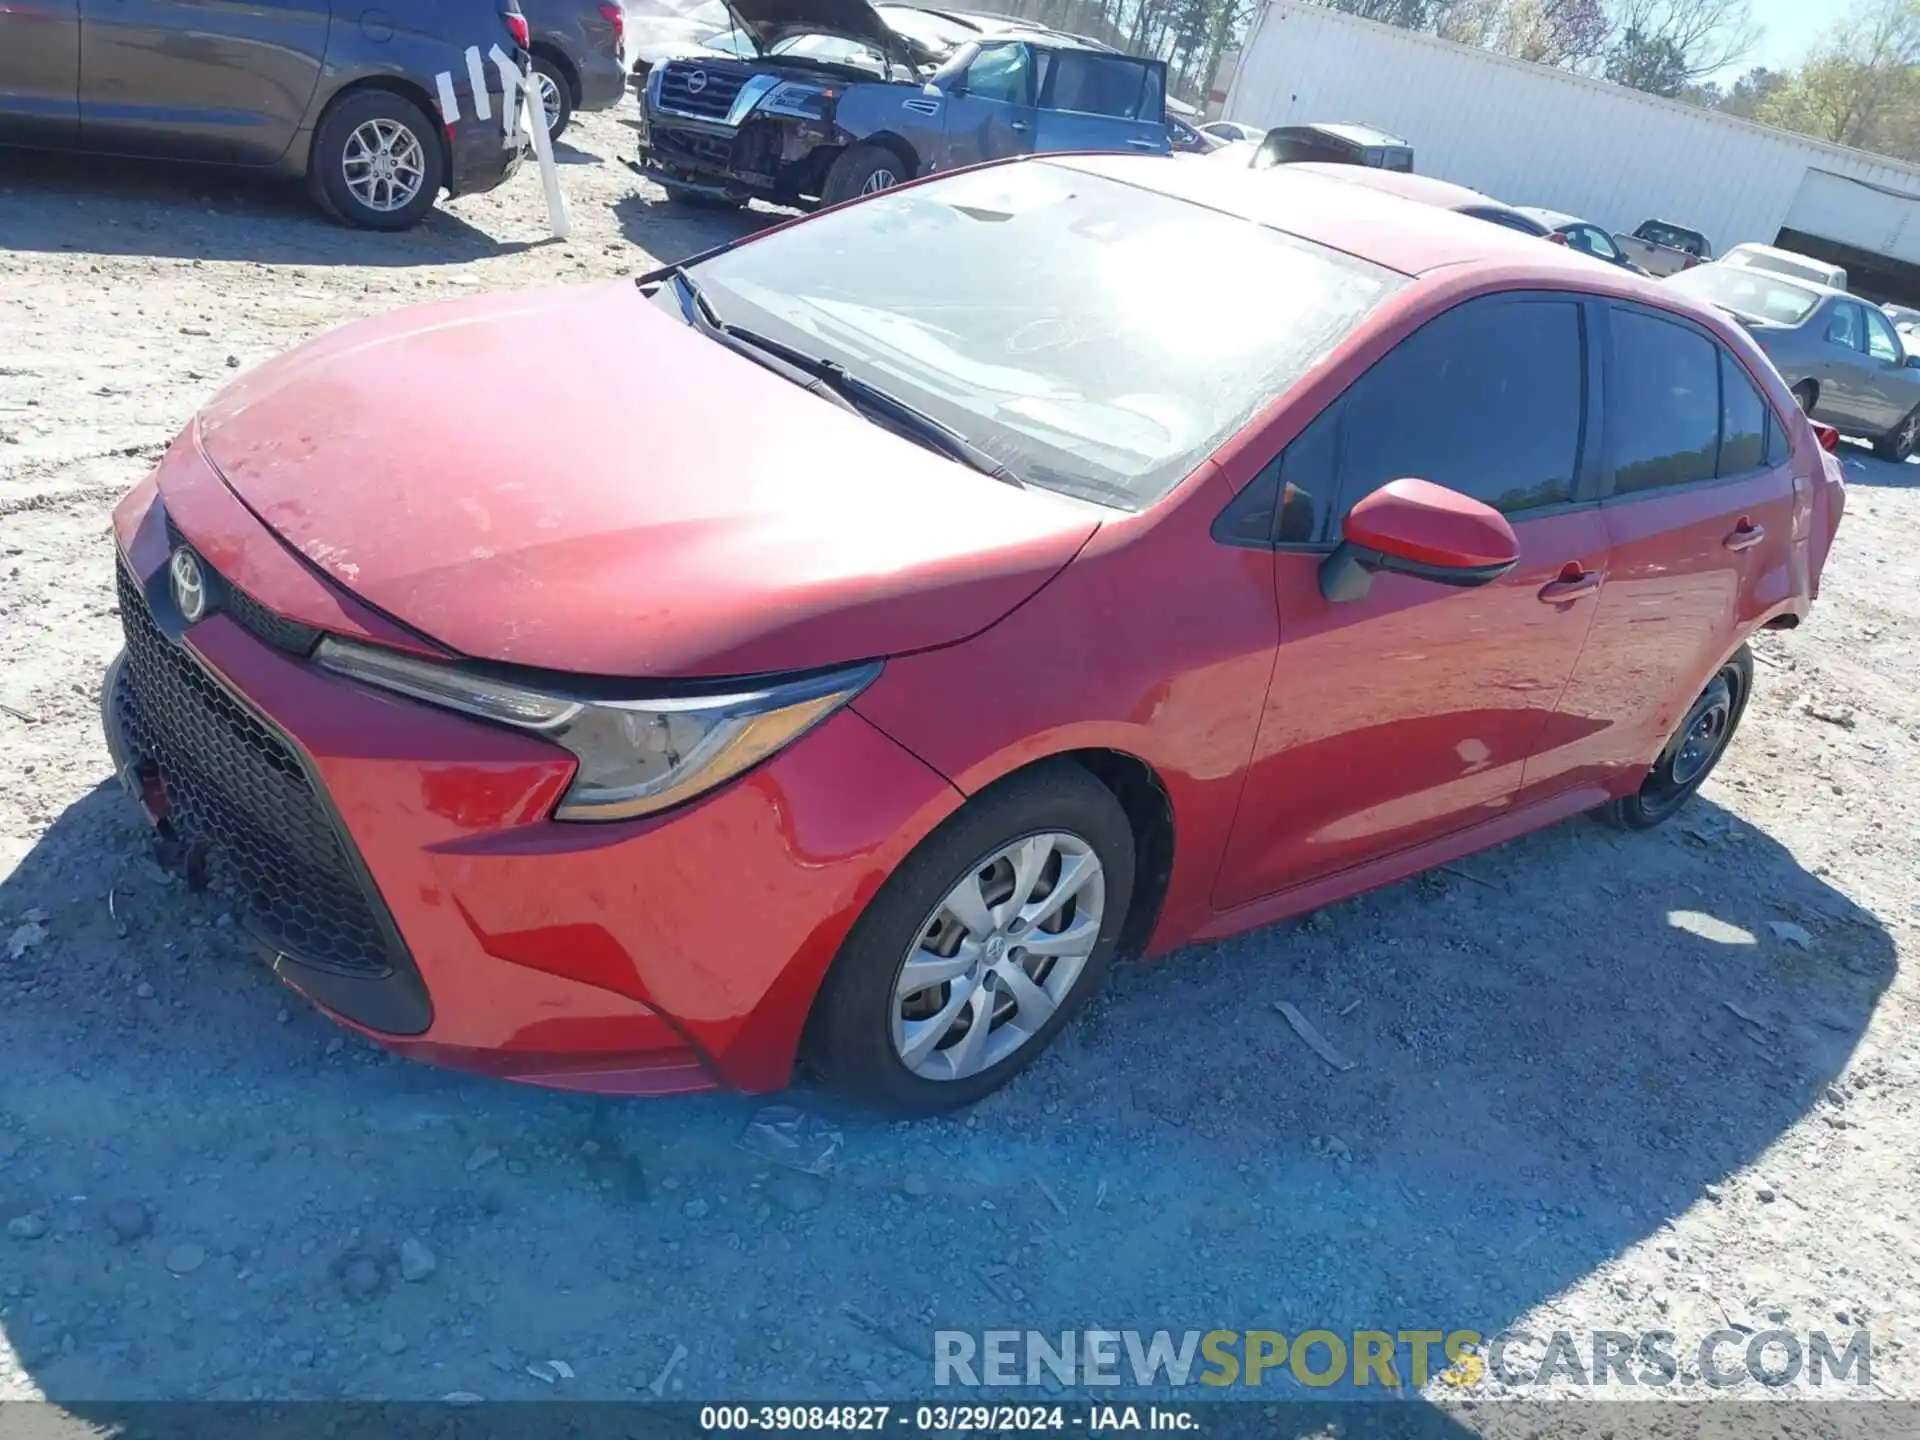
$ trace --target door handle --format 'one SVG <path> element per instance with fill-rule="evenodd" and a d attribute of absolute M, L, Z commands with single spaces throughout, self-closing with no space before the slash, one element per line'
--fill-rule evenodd
<path fill-rule="evenodd" d="M 1012 121 L 1009 128 L 1016 133 L 1025 133 L 1029 128 L 1027 123 L 1022 121 Z"/>
<path fill-rule="evenodd" d="M 1536 594 L 1542 603 L 1558 605 L 1577 600 L 1596 593 L 1601 588 L 1602 578 L 1601 572 L 1583 569 L 1577 562 L 1570 562 L 1563 569 L 1558 577 L 1541 588 Z"/>
<path fill-rule="evenodd" d="M 1145 150 L 1153 150 L 1158 148 L 1157 142 L 1144 138 L 1132 138 L 1127 142 L 1130 147 Z"/>
<path fill-rule="evenodd" d="M 1741 551 L 1757 545 L 1765 538 L 1765 527 L 1752 523 L 1748 518 L 1743 516 L 1735 528 L 1723 541 L 1724 547 L 1731 551 Z"/>

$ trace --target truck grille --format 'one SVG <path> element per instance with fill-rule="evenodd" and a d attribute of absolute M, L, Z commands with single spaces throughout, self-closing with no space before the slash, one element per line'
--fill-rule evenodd
<path fill-rule="evenodd" d="M 184 648 L 167 638 L 156 623 L 138 581 L 122 561 L 117 578 L 127 659 L 111 702 L 120 726 L 138 757 L 157 766 L 172 829 L 189 845 L 204 843 L 221 872 L 231 878 L 246 903 L 245 927 L 272 949 L 312 966 L 356 977 L 377 978 L 391 973 L 393 965 L 379 921 L 351 857 L 313 782 L 289 741 L 246 706 Z"/>
<path fill-rule="evenodd" d="M 681 113 L 717 120 L 725 119 L 747 76 L 712 68 L 699 62 L 675 61 L 664 64 L 659 92 L 659 102 L 664 107 Z"/>

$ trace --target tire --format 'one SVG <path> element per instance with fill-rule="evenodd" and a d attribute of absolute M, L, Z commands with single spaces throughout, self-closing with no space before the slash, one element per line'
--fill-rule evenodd
<path fill-rule="evenodd" d="M 348 224 L 369 230 L 400 231 L 416 225 L 432 208 L 445 182 L 445 160 L 438 129 L 414 102 L 387 90 L 363 89 L 346 95 L 326 113 L 316 133 L 309 163 L 309 185 L 325 211 Z M 416 187 L 406 200 L 384 209 L 378 202 L 383 194 L 398 200 L 399 189 L 382 190 L 369 167 L 384 136 L 389 158 L 401 160 L 390 186 L 410 180 Z M 360 191 L 347 178 L 350 166 L 359 179 Z"/>
<path fill-rule="evenodd" d="M 1920 448 L 1920 406 L 1908 413 L 1895 429 L 1872 442 L 1874 452 L 1880 459 L 1895 463 L 1903 463 L 1915 453 L 1916 448 Z"/>
<path fill-rule="evenodd" d="M 848 935 L 825 979 L 809 1020 L 805 1052 L 812 1067 L 837 1088 L 880 1109 L 907 1115 L 931 1114 L 972 1104 L 1003 1085 L 1042 1052 L 1101 982 L 1117 945 L 1133 891 L 1135 846 L 1128 818 L 1113 794 L 1086 770 L 1060 761 L 983 791 L 918 846 L 886 881 Z M 1072 935 L 1084 925 L 1094 933 L 1085 958 L 1029 956 L 1018 943 L 1020 935 Z M 978 980 L 957 971 L 903 997 L 899 992 L 910 956 L 965 965 L 969 949 Z M 948 906 L 954 891 L 971 880 L 982 924 L 969 933 Z M 1080 880 L 1054 915 L 1038 915 L 1069 863 Z M 1024 904 L 1013 907 L 1011 890 L 1022 879 L 1017 864 L 1041 856 Z"/>
<path fill-rule="evenodd" d="M 834 162 L 828 172 L 823 188 L 823 203 L 830 205 L 892 187 L 911 177 L 909 167 L 889 148 L 873 145 L 855 145 L 844 151 Z"/>
<path fill-rule="evenodd" d="M 1651 767 L 1638 792 L 1609 803 L 1602 812 L 1609 821 L 1627 830 L 1647 830 L 1674 816 L 1712 773 L 1738 728 L 1752 690 L 1754 665 L 1750 650 L 1744 643 L 1709 681 Z M 1703 753 L 1686 743 L 1703 726 L 1710 727 L 1710 742 Z"/>
<path fill-rule="evenodd" d="M 1814 406 L 1817 402 L 1818 394 L 1817 388 L 1813 382 L 1805 381 L 1794 387 L 1791 392 L 1802 413 L 1811 416 Z"/>
<path fill-rule="evenodd" d="M 532 70 L 542 89 L 542 101 L 549 118 L 549 140 L 558 140 L 568 127 L 574 112 L 573 82 L 564 67 L 545 54 L 538 54 L 533 57 Z"/>

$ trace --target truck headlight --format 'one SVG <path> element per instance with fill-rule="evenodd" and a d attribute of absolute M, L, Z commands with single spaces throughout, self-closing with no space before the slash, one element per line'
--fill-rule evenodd
<path fill-rule="evenodd" d="M 835 93 L 832 89 L 798 82 L 783 82 L 770 91 L 757 108 L 764 113 L 795 118 L 820 120 L 825 118 Z"/>
<path fill-rule="evenodd" d="M 782 749 L 856 696 L 879 674 L 879 662 L 797 679 L 776 681 L 727 693 L 627 700 L 602 700 L 524 684 L 371 646 L 328 637 L 314 656 L 321 667 L 359 682 L 536 734 L 573 752 L 579 763 L 574 779 L 555 812 L 556 820 L 601 821 L 629 819 L 665 810 L 712 789 Z"/>

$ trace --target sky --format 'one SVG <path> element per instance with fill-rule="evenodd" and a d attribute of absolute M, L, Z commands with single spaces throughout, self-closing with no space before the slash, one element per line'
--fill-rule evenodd
<path fill-rule="evenodd" d="M 1752 0 L 1751 11 L 1754 22 L 1763 28 L 1762 38 L 1752 53 L 1734 68 L 1734 73 L 1742 73 L 1756 64 L 1771 68 L 1790 68 L 1803 59 L 1816 40 L 1845 12 L 1841 0 Z"/>

